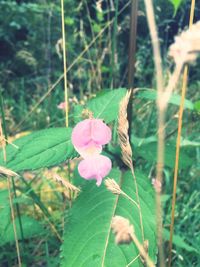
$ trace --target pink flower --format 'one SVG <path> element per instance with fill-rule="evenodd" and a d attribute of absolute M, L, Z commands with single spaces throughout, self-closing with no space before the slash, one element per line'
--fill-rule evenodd
<path fill-rule="evenodd" d="M 112 165 L 111 161 L 108 157 L 101 155 L 95 155 L 97 156 L 87 158 L 81 161 L 78 166 L 78 170 L 80 175 L 84 178 L 88 180 L 92 179 L 96 179 L 97 180 L 96 185 L 99 186 L 100 186 L 103 178 L 108 175 L 112 167 Z"/>
<path fill-rule="evenodd" d="M 96 119 L 92 118 L 93 119 L 88 119 L 84 120 L 77 124 L 73 130 L 72 135 L 72 142 L 74 146 L 77 151 L 84 159 L 80 163 L 78 167 L 78 171 L 82 177 L 88 180 L 92 179 L 96 179 L 98 187 L 101 183 L 103 178 L 108 175 L 112 167 L 111 161 L 108 157 L 100 155 L 102 151 L 102 146 L 110 142 L 112 133 L 110 128 L 100 119 Z"/>
<path fill-rule="evenodd" d="M 101 154 L 102 145 L 104 145 L 110 142 L 111 138 L 111 133 L 112 135 L 110 128 L 100 119 L 86 119 L 77 124 L 73 130 L 72 135 L 72 142 L 76 150 L 82 155 L 81 153 L 80 153 L 82 149 L 87 149 L 87 148 L 91 149 L 92 148 L 97 149 Z"/>
<path fill-rule="evenodd" d="M 58 109 L 62 109 L 65 110 L 66 108 L 66 103 L 65 102 L 61 102 L 57 107 Z"/>

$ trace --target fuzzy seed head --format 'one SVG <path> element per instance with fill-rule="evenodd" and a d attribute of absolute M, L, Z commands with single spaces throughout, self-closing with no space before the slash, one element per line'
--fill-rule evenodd
<path fill-rule="evenodd" d="M 132 236 L 134 232 L 134 228 L 133 225 L 130 224 L 129 220 L 124 218 L 125 217 L 119 216 L 114 216 L 112 220 L 112 222 L 111 227 L 115 235 L 115 240 L 116 244 L 122 244 L 124 243 L 129 244 L 132 240 Z"/>

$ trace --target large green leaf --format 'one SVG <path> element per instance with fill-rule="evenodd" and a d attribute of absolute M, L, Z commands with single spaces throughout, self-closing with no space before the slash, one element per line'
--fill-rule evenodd
<path fill-rule="evenodd" d="M 133 259 L 138 255 L 138 251 L 134 244 L 124 245 L 116 245 L 114 241 L 114 236 L 111 230 L 111 221 L 114 215 L 119 215 L 129 219 L 134 226 L 137 237 L 141 240 L 141 234 L 138 210 L 137 207 L 124 197 L 114 195 L 105 188 L 104 183 L 98 188 L 93 181 L 86 181 L 82 188 L 82 192 L 71 208 L 69 216 L 65 225 L 64 240 L 61 253 L 61 267 L 68 267 L 125 267 Z M 149 255 L 155 262 L 157 249 L 156 245 L 155 224 L 155 205 L 154 192 L 148 179 L 140 173 L 136 173 L 138 184 L 143 220 L 145 237 L 149 242 Z M 135 189 L 133 179 L 129 171 L 122 176 L 119 170 L 113 170 L 108 177 L 114 178 L 120 184 L 122 184 L 122 189 L 135 200 Z M 138 267 L 143 266 L 139 258 L 129 266 L 133 267 Z"/>
<path fill-rule="evenodd" d="M 7 161 L 6 165 L 3 159 L 3 153 L 1 149 L 0 154 L 0 165 L 5 166 L 15 171 L 34 170 L 43 167 L 50 167 L 58 164 L 68 159 L 72 158 L 76 154 L 71 143 L 71 128 L 53 128 L 49 129 L 38 131 L 30 134 L 15 141 L 14 143 L 18 148 L 12 145 L 7 145 L 6 150 Z"/>
<path fill-rule="evenodd" d="M 99 93 L 96 97 L 88 101 L 84 107 L 78 106 L 76 106 L 74 111 L 73 118 L 74 118 L 76 123 L 82 119 L 81 116 L 81 112 L 85 107 L 93 112 L 95 118 L 99 118 L 104 120 L 107 124 L 117 119 L 118 115 L 119 104 L 121 100 L 125 95 L 127 89 L 121 88 L 118 89 L 110 90 L 104 90 Z"/>
<path fill-rule="evenodd" d="M 140 90 L 136 95 L 137 98 L 152 100 L 156 100 L 157 98 L 157 91 L 152 89 L 144 89 L 146 88 Z M 171 104 L 177 105 L 178 106 L 180 105 L 181 97 L 180 95 L 174 94 L 173 94 L 170 99 L 169 102 Z M 190 100 L 186 99 L 185 99 L 184 103 L 184 107 L 190 110 L 194 110 L 194 105 Z"/>
<path fill-rule="evenodd" d="M 94 117 L 104 119 L 106 123 L 108 123 L 116 119 L 117 119 L 118 116 L 119 104 L 121 100 L 125 95 L 126 91 L 126 89 L 120 88 L 119 89 L 115 89 L 110 91 L 105 90 L 105 91 L 95 98 L 89 101 L 87 107 L 94 113 Z"/>

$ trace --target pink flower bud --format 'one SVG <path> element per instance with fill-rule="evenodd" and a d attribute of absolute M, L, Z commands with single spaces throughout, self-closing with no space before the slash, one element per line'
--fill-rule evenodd
<path fill-rule="evenodd" d="M 66 108 L 66 103 L 65 102 L 61 102 L 57 107 L 58 109 L 62 109 L 65 110 Z"/>

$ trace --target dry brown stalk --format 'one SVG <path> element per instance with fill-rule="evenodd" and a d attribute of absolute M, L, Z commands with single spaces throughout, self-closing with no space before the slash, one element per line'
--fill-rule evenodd
<path fill-rule="evenodd" d="M 0 140 L 2 147 L 3 152 L 4 162 L 6 162 L 6 151 L 5 146 L 6 148 L 6 143 L 5 138 L 3 132 L 1 118 L 0 121 Z"/>
<path fill-rule="evenodd" d="M 129 220 L 121 216 L 114 216 L 112 220 L 112 222 L 111 226 L 113 231 L 115 235 L 115 241 L 117 244 L 121 244 L 125 243 L 129 244 L 132 240 L 140 252 L 140 255 L 145 263 L 150 267 L 155 267 L 154 263 L 153 262 L 146 251 L 146 243 L 145 241 L 144 246 L 141 244 L 140 243 L 134 232 L 134 228 L 133 225 L 130 224 Z"/>
<path fill-rule="evenodd" d="M 11 176 L 9 177 L 14 176 L 12 177 L 17 176 L 18 178 L 19 175 L 11 170 L 6 168 L 2 166 L 0 166 L 0 175 L 2 175 Z"/>
<path fill-rule="evenodd" d="M 132 261 L 131 259 L 131 263 L 130 261 L 126 266 L 127 267 L 131 266 L 133 262 L 135 262 L 140 256 L 140 254 L 138 254 Z"/>
<path fill-rule="evenodd" d="M 148 21 L 149 25 L 153 48 L 154 54 L 154 58 L 156 70 L 156 74 L 158 95 L 157 99 L 158 117 L 158 142 L 157 171 L 157 175 L 156 179 L 162 184 L 162 175 L 164 164 L 164 143 L 165 131 L 164 129 L 165 113 L 169 100 L 174 89 L 178 81 L 184 64 L 193 62 L 197 56 L 197 52 L 200 52 L 200 22 L 197 23 L 187 31 L 183 33 L 179 36 L 175 38 L 175 43 L 171 45 L 169 53 L 170 56 L 173 57 L 176 64 L 175 69 L 169 80 L 167 87 L 164 90 L 162 79 L 162 68 L 158 37 L 157 34 L 152 2 L 151 0 L 145 0 Z M 164 257 L 162 245 L 162 210 L 161 205 L 160 194 L 158 191 L 157 196 L 157 215 L 158 241 L 160 256 L 160 262 L 161 266 L 164 266 Z M 191 5 L 190 27 L 192 23 L 192 17 L 194 16 L 195 0 L 192 0 Z"/>
<path fill-rule="evenodd" d="M 174 180 L 173 190 L 172 207 L 171 218 L 170 231 L 169 252 L 168 267 L 172 266 L 171 265 L 172 257 L 172 245 L 173 237 L 174 225 L 175 215 L 176 193 L 176 189 L 178 177 L 179 158 L 180 150 L 181 135 L 182 125 L 182 120 L 184 107 L 184 103 L 186 92 L 187 86 L 188 70 L 188 66 L 186 65 L 184 69 L 183 78 L 182 90 L 180 107 L 179 109 L 178 130 L 177 140 L 176 145 L 176 156 L 175 161 Z M 197 55 L 196 51 L 200 52 L 200 22 L 196 23 L 197 24 L 192 25 L 193 23 L 195 7 L 195 0 L 192 0 L 191 3 L 190 13 L 189 30 L 183 34 L 182 34 L 180 38 L 183 38 L 182 43 L 184 40 L 187 44 L 188 49 L 187 50 L 188 55 L 186 55 L 186 62 L 190 63 L 191 59 L 191 55 L 193 60 L 195 60 Z M 196 47 L 197 42 L 198 43 L 198 47 Z M 189 49 L 190 47 L 190 51 L 189 53 Z M 181 44 L 184 45 L 184 43 Z M 176 59 L 175 62 L 177 61 Z"/>
<path fill-rule="evenodd" d="M 20 253 L 19 242 L 18 243 L 17 231 L 15 221 L 15 217 L 13 204 L 12 200 L 11 185 L 10 176 L 14 176 L 12 171 L 11 170 L 11 175 L 7 175 L 7 182 L 8 188 L 9 200 L 11 212 L 11 216 L 13 228 L 15 240 L 16 249 L 17 253 L 18 265 L 18 267 L 21 267 L 22 265 Z"/>
<path fill-rule="evenodd" d="M 114 194 L 119 195 L 121 194 L 122 195 L 125 197 L 131 202 L 135 205 L 136 205 L 139 210 L 139 207 L 136 201 L 133 200 L 129 195 L 124 192 L 116 182 L 114 179 L 107 178 L 105 181 L 105 184 L 108 190 Z"/>
<path fill-rule="evenodd" d="M 119 141 L 122 152 L 122 159 L 123 161 L 130 169 L 134 180 L 136 197 L 139 211 L 140 222 L 141 232 L 143 241 L 143 243 L 145 239 L 144 236 L 144 230 L 142 216 L 140 201 L 139 196 L 137 181 L 134 171 L 132 159 L 132 153 L 131 144 L 130 146 L 128 131 L 129 127 L 129 123 L 127 117 L 127 110 L 129 99 L 131 95 L 131 91 L 130 89 L 122 100 L 121 100 L 119 108 L 118 125 L 118 131 Z"/>
<path fill-rule="evenodd" d="M 161 100 L 163 95 L 164 90 L 163 81 L 162 62 L 159 43 L 159 40 L 157 32 L 154 12 L 152 0 L 145 0 L 146 11 L 149 27 L 153 49 L 155 69 L 156 73 L 157 95 L 157 102 L 158 116 L 157 120 L 158 132 L 157 160 L 156 173 L 156 178 L 162 186 L 163 173 L 164 161 L 164 148 L 165 148 L 164 144 L 165 130 L 164 126 L 165 116 L 165 110 L 162 106 Z M 156 197 L 156 208 L 157 230 L 157 238 L 159 253 L 160 267 L 165 266 L 162 236 L 162 215 L 161 196 L 159 192 L 157 192 Z"/>
<path fill-rule="evenodd" d="M 61 183 L 66 189 L 76 193 L 79 193 L 80 191 L 80 189 L 72 184 L 68 181 L 60 176 L 61 175 L 55 174 L 54 173 L 53 177 L 55 181 Z"/>

